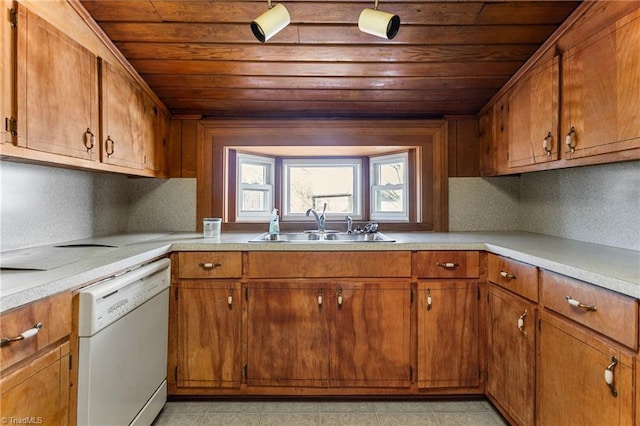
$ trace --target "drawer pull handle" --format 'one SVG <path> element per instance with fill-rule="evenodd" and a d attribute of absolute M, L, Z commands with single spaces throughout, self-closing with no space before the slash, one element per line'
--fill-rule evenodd
<path fill-rule="evenodd" d="M 501 276 L 510 280 L 516 279 L 516 276 L 505 271 L 500 270 L 500 276 Z"/>
<path fill-rule="evenodd" d="M 37 335 L 42 327 L 44 325 L 40 322 L 38 322 L 32 328 L 27 330 L 19 335 L 15 337 L 5 337 L 1 339 L 0 343 L 0 347 L 6 346 L 13 342 L 27 339 Z"/>
<path fill-rule="evenodd" d="M 459 263 L 455 263 L 451 262 L 442 263 L 438 262 L 436 265 L 445 269 L 456 269 L 459 265 Z"/>
<path fill-rule="evenodd" d="M 228 298 L 227 300 L 229 309 L 231 309 L 233 304 L 233 289 L 230 289 L 228 294 Z"/>
<path fill-rule="evenodd" d="M 606 383 L 610 389 L 612 396 L 617 397 L 618 395 L 617 389 L 615 388 L 614 377 L 614 369 L 618 362 L 617 358 L 614 355 L 611 359 L 611 363 L 605 368 L 604 375 L 605 384 Z"/>
<path fill-rule="evenodd" d="M 323 304 L 323 289 L 319 289 L 318 292 L 317 298 L 318 304 L 319 309 L 322 310 Z"/>
<path fill-rule="evenodd" d="M 432 299 L 430 291 L 430 289 L 426 289 L 427 301 L 427 308 L 426 306 L 427 311 L 430 311 L 432 308 Z"/>
<path fill-rule="evenodd" d="M 570 154 L 571 153 L 575 153 L 576 147 L 575 141 L 576 131 L 575 127 L 572 126 L 567 134 L 565 138 L 565 143 L 569 149 Z"/>
<path fill-rule="evenodd" d="M 95 137 L 94 133 L 88 127 L 85 133 L 84 144 L 87 150 L 89 153 L 94 146 L 95 144 Z"/>
<path fill-rule="evenodd" d="M 204 269 L 207 270 L 211 270 L 216 268 L 222 266 L 221 263 L 200 263 L 199 266 Z"/>
<path fill-rule="evenodd" d="M 594 305 L 590 305 L 584 304 L 579 301 L 572 298 L 571 296 L 567 295 L 566 298 L 567 303 L 571 305 L 587 311 L 597 311 L 597 307 Z"/>
<path fill-rule="evenodd" d="M 526 332 L 524 328 L 524 321 L 527 315 L 527 311 L 526 309 L 518 319 L 517 323 L 518 329 L 523 335 L 526 335 Z"/>
<path fill-rule="evenodd" d="M 550 146 L 552 142 L 552 134 L 553 133 L 549 132 L 548 133 L 543 140 L 542 146 L 545 151 L 547 156 L 550 156 L 552 152 L 552 149 L 548 147 Z"/>
<path fill-rule="evenodd" d="M 337 293 L 337 297 L 338 309 L 340 309 L 342 308 L 343 300 L 343 292 L 342 288 L 339 288 Z"/>

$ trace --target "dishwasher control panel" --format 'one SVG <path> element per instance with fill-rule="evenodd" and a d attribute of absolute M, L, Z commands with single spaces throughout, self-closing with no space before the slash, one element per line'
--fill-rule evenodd
<path fill-rule="evenodd" d="M 145 265 L 117 276 L 106 279 L 85 288 L 79 293 L 79 337 L 85 337 L 91 336 L 152 298 L 170 286 L 170 259 L 162 259 L 161 260 Z"/>

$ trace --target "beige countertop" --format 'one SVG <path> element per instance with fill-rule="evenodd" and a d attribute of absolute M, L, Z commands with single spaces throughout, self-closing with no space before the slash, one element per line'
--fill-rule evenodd
<path fill-rule="evenodd" d="M 113 247 L 99 247 L 91 246 L 71 247 L 67 255 L 70 260 L 60 262 L 60 266 L 47 270 L 1 270 L 0 275 L 0 313 L 61 291 L 76 289 L 176 251 L 334 251 L 357 250 L 483 250 L 508 257 L 578 279 L 640 299 L 640 252 L 635 251 L 524 232 L 462 232 L 446 233 L 412 232 L 403 233 L 385 232 L 387 236 L 394 238 L 396 242 L 310 242 L 249 243 L 256 233 L 224 233 L 218 238 L 203 238 L 202 234 L 187 233 L 128 234 L 121 236 L 110 236 L 102 238 L 121 243 Z M 42 256 L 46 259 L 59 256 L 65 249 L 53 245 L 0 253 L 1 262 L 20 256 Z"/>

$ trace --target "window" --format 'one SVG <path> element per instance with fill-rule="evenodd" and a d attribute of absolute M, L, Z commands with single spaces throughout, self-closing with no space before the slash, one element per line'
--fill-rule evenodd
<path fill-rule="evenodd" d="M 407 153 L 376 157 L 370 159 L 371 203 L 370 216 L 372 220 L 380 220 L 407 221 L 409 217 L 408 212 L 408 157 Z"/>
<path fill-rule="evenodd" d="M 306 218 L 306 212 L 310 207 L 321 212 L 326 202 L 326 218 L 338 218 L 342 220 L 347 214 L 356 219 L 362 218 L 362 160 L 358 158 L 343 159 L 329 158 L 322 159 L 283 159 L 283 194 L 282 219 L 302 220 Z"/>
<path fill-rule="evenodd" d="M 238 153 L 236 159 L 237 181 L 237 198 L 236 221 L 245 221 L 268 220 L 271 212 L 274 207 L 274 184 L 275 162 L 273 158 Z"/>

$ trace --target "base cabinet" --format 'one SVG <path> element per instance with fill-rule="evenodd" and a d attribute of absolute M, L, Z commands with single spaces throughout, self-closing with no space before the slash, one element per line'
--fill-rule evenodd
<path fill-rule="evenodd" d="M 502 290 L 497 285 L 490 285 L 488 299 L 488 314 L 487 357 L 488 369 L 486 391 L 489 397 L 500 406 L 503 411 L 517 425 L 534 425 L 535 393 L 535 349 L 536 305 L 512 293 Z"/>
<path fill-rule="evenodd" d="M 181 282 L 178 287 L 177 304 L 178 342 L 177 365 L 174 373 L 177 387 L 214 387 L 218 388 L 239 387 L 241 382 L 240 355 L 240 333 L 242 309 L 242 300 L 239 282 L 231 281 L 227 282 L 199 280 Z"/>
<path fill-rule="evenodd" d="M 477 281 L 455 281 L 451 282 L 418 282 L 418 387 L 426 388 L 479 387 L 481 371 L 479 357 L 479 285 Z"/>
<path fill-rule="evenodd" d="M 558 318 L 543 311 L 541 315 L 539 338 L 539 359 L 537 371 L 538 390 L 537 395 L 537 425 L 557 425 L 560 419 L 570 420 L 571 424 L 590 425 L 633 425 L 633 379 L 632 356 L 616 345 L 594 336 L 581 327 Z M 610 385 L 604 380 L 608 374 L 612 380 Z"/>
<path fill-rule="evenodd" d="M 247 357 L 246 374 L 248 386 L 253 386 L 406 387 L 410 386 L 410 286 L 408 282 L 357 282 L 331 283 L 315 281 L 260 281 L 247 283 Z"/>
<path fill-rule="evenodd" d="M 20 423 L 54 425 L 69 425 L 69 343 L 64 343 L 37 357 L 33 361 L 5 376 L 0 380 L 1 398 L 1 415 L 3 424 L 16 424 Z"/>

